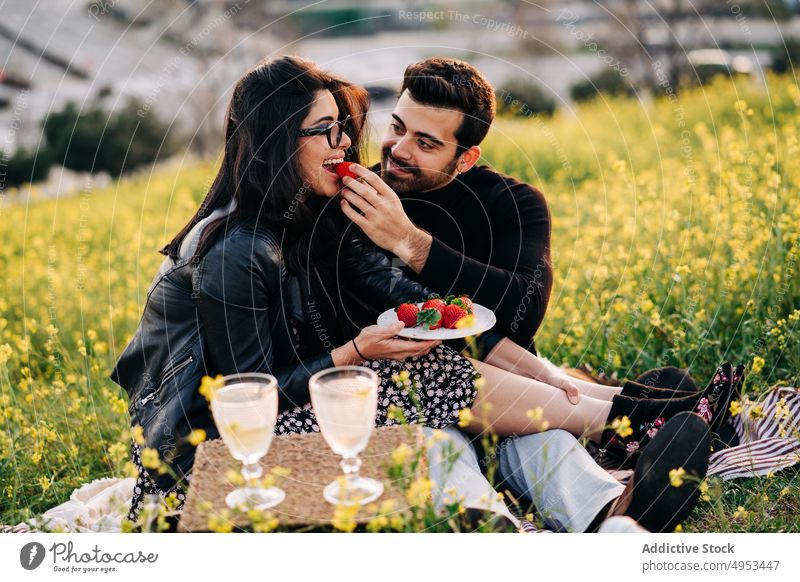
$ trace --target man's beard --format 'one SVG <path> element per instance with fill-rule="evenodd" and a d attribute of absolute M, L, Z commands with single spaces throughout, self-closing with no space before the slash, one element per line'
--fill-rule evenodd
<path fill-rule="evenodd" d="M 405 165 L 392 157 L 390 147 L 382 148 L 381 157 L 381 178 L 397 193 L 419 192 L 437 189 L 450 181 L 459 159 L 455 158 L 444 168 L 437 172 L 429 171 L 427 175 L 418 167 Z M 387 160 L 391 160 L 393 165 L 409 172 L 409 174 L 399 177 L 385 171 Z"/>

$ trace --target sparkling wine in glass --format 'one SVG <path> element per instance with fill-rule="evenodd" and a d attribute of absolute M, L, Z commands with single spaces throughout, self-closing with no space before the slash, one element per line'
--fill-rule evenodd
<path fill-rule="evenodd" d="M 365 449 L 375 424 L 379 380 L 376 372 L 361 366 L 342 366 L 321 371 L 313 375 L 309 381 L 310 396 L 315 415 L 323 437 L 334 452 L 343 457 L 340 464 L 345 476 L 328 484 L 324 490 L 324 498 L 330 503 L 337 505 L 366 504 L 378 498 L 384 490 L 380 481 L 358 475 L 361 461 L 357 455 Z"/>
<path fill-rule="evenodd" d="M 223 378 L 223 386 L 214 393 L 211 402 L 213 418 L 221 436 L 232 456 L 243 463 L 242 473 L 246 485 L 233 491 L 226 498 L 227 507 L 262 510 L 273 507 L 282 502 L 285 497 L 284 491 L 276 487 L 263 487 L 258 484 L 258 480 L 264 473 L 258 461 L 268 452 L 273 437 L 278 411 L 277 380 L 273 375 L 255 373 L 230 374 Z"/>

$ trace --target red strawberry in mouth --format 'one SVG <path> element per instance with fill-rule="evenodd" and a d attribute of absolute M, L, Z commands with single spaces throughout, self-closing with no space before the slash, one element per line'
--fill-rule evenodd
<path fill-rule="evenodd" d="M 417 325 L 417 314 L 419 313 L 419 309 L 416 304 L 410 303 L 403 303 L 395 309 L 398 319 L 403 322 L 406 328 L 410 328 Z"/>
<path fill-rule="evenodd" d="M 339 177 L 344 179 L 345 175 L 357 180 L 359 176 L 354 173 L 350 168 L 353 162 L 340 162 L 335 166 L 335 170 Z"/>
<path fill-rule="evenodd" d="M 448 329 L 454 329 L 458 321 L 459 321 L 468 315 L 468 311 L 459 305 L 453 304 L 445 306 L 442 316 L 442 326 Z"/>

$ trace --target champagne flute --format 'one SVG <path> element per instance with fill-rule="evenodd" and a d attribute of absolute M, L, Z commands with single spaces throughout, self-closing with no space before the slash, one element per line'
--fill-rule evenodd
<path fill-rule="evenodd" d="M 222 387 L 214 392 L 211 402 L 213 418 L 221 436 L 232 456 L 243 463 L 242 472 L 246 485 L 231 492 L 226 498 L 227 507 L 263 510 L 276 506 L 284 500 L 286 492 L 276 487 L 263 487 L 256 482 L 264 473 L 258 461 L 267 453 L 272 441 L 278 412 L 277 379 L 272 375 L 257 373 L 243 373 L 224 376 Z"/>
<path fill-rule="evenodd" d="M 384 490 L 380 481 L 358 475 L 361 464 L 358 454 L 366 447 L 375 424 L 379 380 L 376 372 L 361 366 L 342 366 L 321 371 L 311 376 L 309 383 L 310 396 L 315 415 L 323 437 L 334 452 L 343 457 L 340 464 L 345 474 L 325 487 L 323 496 L 329 503 L 337 505 L 351 505 L 366 504 L 378 498 Z"/>

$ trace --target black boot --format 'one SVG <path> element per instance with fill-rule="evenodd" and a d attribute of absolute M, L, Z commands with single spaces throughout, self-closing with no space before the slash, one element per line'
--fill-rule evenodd
<path fill-rule="evenodd" d="M 676 415 L 666 423 L 639 458 L 633 473 L 622 494 L 611 508 L 609 515 L 627 515 L 652 532 L 670 532 L 690 514 L 699 499 L 699 483 L 705 478 L 708 467 L 710 444 L 710 432 L 707 423 L 695 413 L 684 412 Z M 681 473 L 669 474 L 682 469 Z"/>
<path fill-rule="evenodd" d="M 696 391 L 681 390 L 645 385 L 635 381 L 627 381 L 623 383 L 622 390 L 620 395 L 640 399 L 664 399 L 688 397 L 696 394 Z"/>
<path fill-rule="evenodd" d="M 712 451 L 717 451 L 722 449 L 736 446 L 740 443 L 740 439 L 733 425 L 724 421 L 730 418 L 730 410 L 729 405 L 730 401 L 741 399 L 741 388 L 744 380 L 745 370 L 745 365 L 739 364 L 732 372 L 732 388 L 729 402 L 724 411 L 720 410 L 718 415 L 719 425 L 712 432 Z"/>
<path fill-rule="evenodd" d="M 696 392 L 699 388 L 687 370 L 682 369 L 672 366 L 666 366 L 649 370 L 638 377 L 634 381 L 640 384 L 662 388 Z"/>
<path fill-rule="evenodd" d="M 600 444 L 601 454 L 605 454 L 619 462 L 621 467 L 631 468 L 644 448 L 662 428 L 665 422 L 680 412 L 696 412 L 714 428 L 714 423 L 725 416 L 720 406 L 727 408 L 732 388 L 731 381 L 732 376 L 730 363 L 726 363 L 720 366 L 706 389 L 687 397 L 668 399 L 637 399 L 619 395 L 613 397 L 611 410 L 607 422 L 608 427 L 603 433 Z M 628 418 L 631 427 L 625 429 L 614 425 L 615 421 L 619 423 L 624 416 Z"/>

